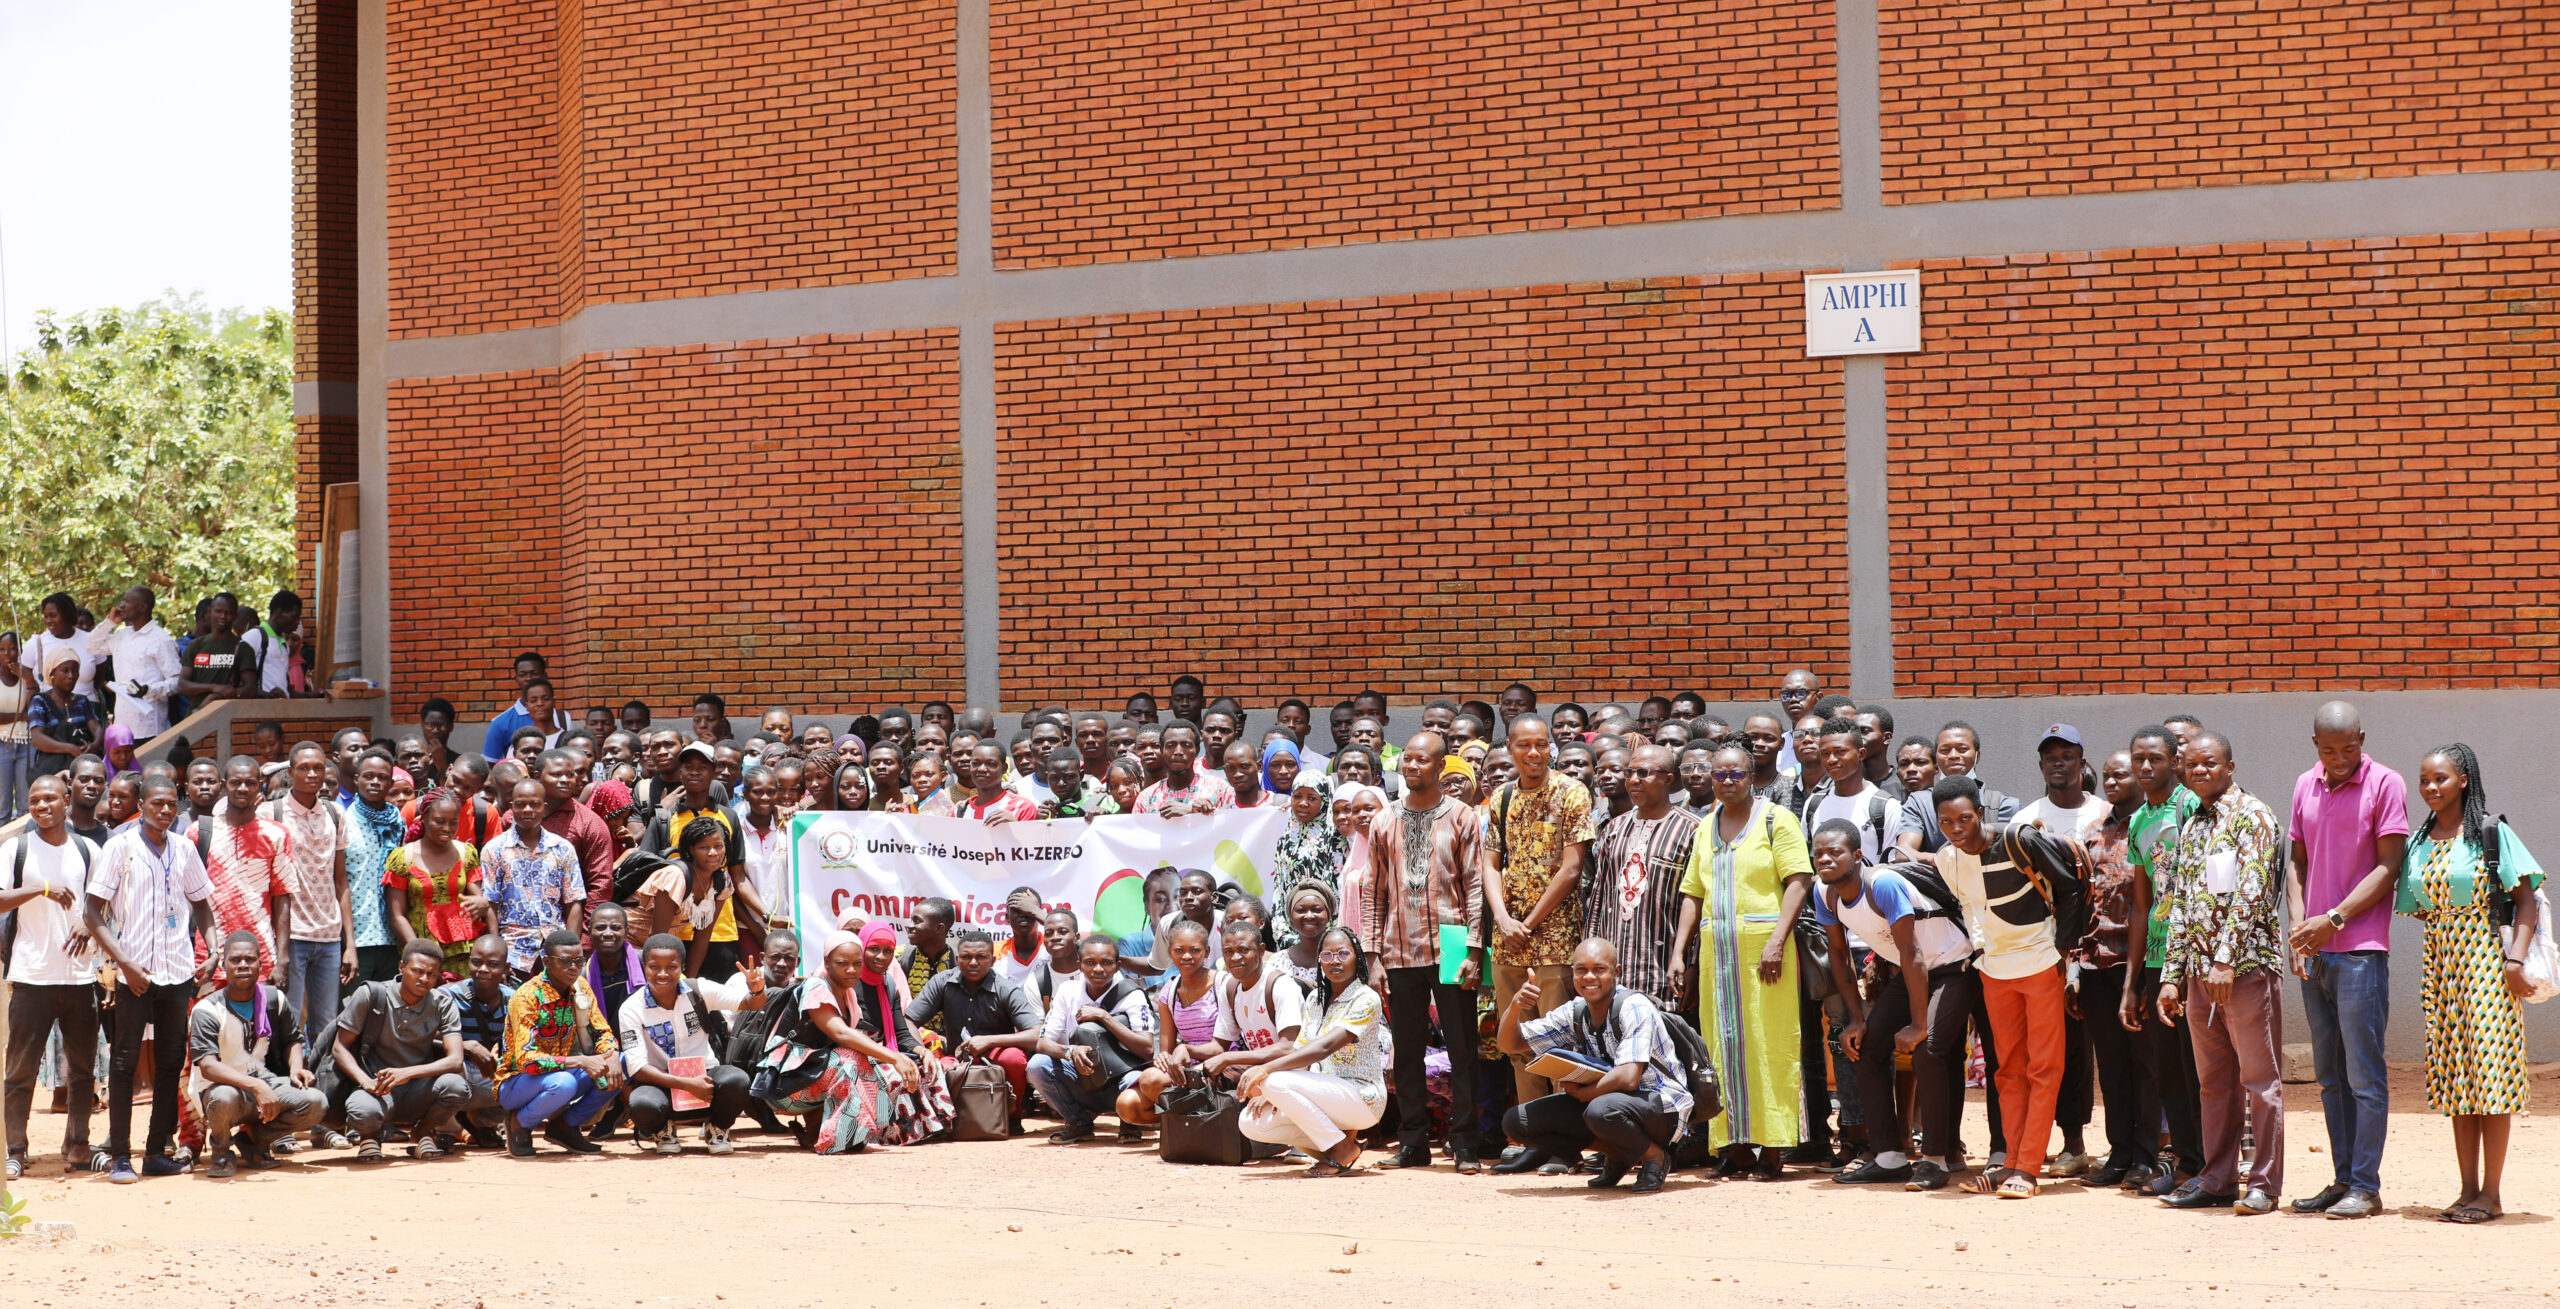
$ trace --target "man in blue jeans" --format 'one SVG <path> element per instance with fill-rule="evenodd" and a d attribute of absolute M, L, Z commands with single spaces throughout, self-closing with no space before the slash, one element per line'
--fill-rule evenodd
<path fill-rule="evenodd" d="M 284 917 L 286 938 L 277 942 L 280 981 L 305 1037 L 305 1068 L 320 1068 L 339 1012 L 340 987 L 356 975 L 346 854 L 349 841 L 347 815 L 326 794 L 330 765 L 327 750 L 314 742 L 297 743 L 287 759 L 288 792 L 259 807 L 259 816 L 282 825 L 287 835 L 285 873 L 291 892 Z M 313 1127 L 310 1141 L 315 1147 L 341 1148 L 348 1144 L 343 1136 L 323 1127 Z"/>
<path fill-rule="evenodd" d="M 2364 1218 L 2380 1210 L 2379 1167 L 2387 1131 L 2388 1091 L 2384 1046 L 2389 997 L 2388 958 L 2391 900 L 2409 837 L 2405 781 L 2394 771 L 2365 756 L 2360 718 L 2353 705 L 2332 700 L 2315 711 L 2312 736 L 2320 762 L 2297 779 L 2291 815 L 2290 890 L 2303 915 L 2288 941 L 2304 981 L 2302 989 L 2335 1173 L 2332 1184 L 2292 1205 L 2297 1212 Z"/>
<path fill-rule="evenodd" d="M 517 1158 L 533 1157 L 532 1129 L 541 1125 L 548 1140 L 571 1153 L 594 1154 L 602 1150 L 579 1130 L 609 1107 L 620 1090 L 622 1075 L 617 1038 L 582 976 L 586 958 L 576 931 L 557 929 L 543 940 L 543 971 L 517 988 L 510 1000 L 504 1046 L 497 1069 L 499 1102 L 507 1114 L 508 1153 Z M 592 1047 L 581 1053 L 581 1026 Z"/>
<path fill-rule="evenodd" d="M 1062 1128 L 1048 1139 L 1055 1144 L 1072 1144 L 1092 1139 L 1094 1116 L 1114 1106 L 1119 1090 L 1132 1085 L 1155 1057 L 1153 1008 L 1144 989 L 1120 975 L 1121 956 L 1117 941 L 1098 933 L 1087 937 L 1079 948 L 1079 975 L 1074 980 L 1059 979 L 1025 1075 L 1062 1120 Z M 1097 1027 L 1132 1066 L 1114 1084 L 1087 1090 L 1078 1087 L 1079 1078 L 1091 1072 L 1097 1057 L 1092 1047 L 1072 1043 L 1078 1028 Z M 1123 1122 L 1117 1136 L 1124 1141 L 1138 1139 L 1140 1129 Z"/>

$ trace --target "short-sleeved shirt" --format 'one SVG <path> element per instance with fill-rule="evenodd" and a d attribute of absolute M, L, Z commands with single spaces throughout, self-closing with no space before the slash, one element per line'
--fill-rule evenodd
<path fill-rule="evenodd" d="M 187 1039 L 188 1084 L 197 1095 L 212 1084 L 200 1070 L 201 1061 L 212 1059 L 278 1087 L 288 1085 L 290 1051 L 301 1044 L 297 1018 L 282 988 L 261 985 L 245 1016 L 231 1004 L 226 990 L 219 990 L 195 1002 L 189 1013 Z M 264 1007 L 268 1035 L 262 1040 L 255 1035 L 259 1006 Z"/>
<path fill-rule="evenodd" d="M 1681 902 L 1679 889 L 1687 871 L 1699 821 L 1695 815 L 1675 807 L 1658 819 L 1647 819 L 1633 811 L 1611 818 L 1595 847 L 1592 866 L 1585 876 L 1585 932 L 1610 941 L 1620 952 L 1620 985 L 1668 1001 L 1676 971 L 1671 949 Z"/>
<path fill-rule="evenodd" d="M 1567 775 L 1551 772 L 1545 784 L 1534 791 L 1512 784 L 1498 790 L 1487 816 L 1488 836 L 1501 861 L 1499 884 L 1504 907 L 1514 919 L 1524 920 L 1544 896 L 1569 847 L 1587 846 L 1597 838 L 1590 789 Z M 1508 966 L 1548 966 L 1566 963 L 1579 942 L 1583 926 L 1583 890 L 1578 885 L 1520 946 L 1498 939 L 1493 942 L 1493 960 Z M 1582 884 L 1590 883 L 1587 866 Z"/>
<path fill-rule="evenodd" d="M 2330 787 L 2322 768 L 2316 764 L 2296 780 L 2288 829 L 2309 855 L 2301 908 L 2304 918 L 2323 916 L 2341 904 L 2379 864 L 2378 842 L 2386 836 L 2410 834 L 2406 787 L 2401 775 L 2367 755 L 2344 785 Z M 2350 918 L 2323 948 L 2323 952 L 2384 951 L 2389 949 L 2390 906 L 2379 902 Z"/>
<path fill-rule="evenodd" d="M 2013 862 L 2008 841 L 1995 839 L 1977 856 L 1951 843 L 1940 847 L 1933 857 L 1946 881 L 1966 907 L 1981 954 L 1977 967 L 1984 977 L 2011 981 L 2053 969 L 2061 960 L 2052 908 L 2034 882 Z"/>
<path fill-rule="evenodd" d="M 1218 983 L 1221 1006 L 1215 1037 L 1232 1048 L 1263 1049 L 1276 1045 L 1284 1032 L 1304 1025 L 1304 989 L 1276 959 L 1266 958 L 1262 977 L 1250 988 L 1242 986 L 1232 975 L 1221 972 Z"/>
<path fill-rule="evenodd" d="M 207 636 L 192 642 L 186 652 L 188 671 L 186 680 L 200 685 L 258 689 L 262 675 L 255 648 L 233 636 Z"/>
<path fill-rule="evenodd" d="M 1233 790 L 1221 773 L 1200 769 L 1194 773 L 1191 785 L 1179 788 L 1172 787 L 1169 780 L 1153 783 L 1141 790 L 1136 802 L 1138 814 L 1152 815 L 1168 804 L 1188 807 L 1204 799 L 1215 809 L 1236 807 L 1236 798 Z"/>
<path fill-rule="evenodd" d="M 1297 1044 L 1300 1048 L 1316 1043 L 1335 1031 L 1349 1031 L 1355 1039 L 1312 1065 L 1312 1070 L 1328 1073 L 1350 1084 L 1368 1105 L 1382 1104 L 1385 1096 L 1385 1053 L 1388 1034 L 1385 1006 L 1376 992 L 1363 983 L 1354 982 L 1349 989 L 1321 1008 L 1313 1010 L 1302 1025 Z"/>
<path fill-rule="evenodd" d="M 97 750 L 100 734 L 99 717 L 95 704 L 85 695 L 75 695 L 68 705 L 56 706 L 48 692 L 40 691 L 31 698 L 27 709 L 29 728 L 59 743 L 74 745 L 89 751 Z M 35 754 L 30 777 L 46 776 L 69 769 L 76 755 L 40 752 Z"/>
<path fill-rule="evenodd" d="M 253 815 L 248 823 L 234 823 L 209 815 L 198 819 L 212 887 L 216 945 L 235 931 L 249 931 L 259 939 L 261 981 L 274 979 L 279 943 L 274 938 L 272 898 L 291 894 L 293 887 L 289 877 L 289 834 L 281 823 Z"/>
<path fill-rule="evenodd" d="M 2458 831 L 2450 841 L 2439 841 L 2430 836 L 2415 840 L 2405 854 L 2393 904 L 2398 912 L 2421 916 L 2466 909 L 2481 899 L 2479 883 L 2484 871 L 2478 844 Z M 2520 885 L 2540 886 L 2544 872 L 2511 828 L 2501 823 L 2498 827 L 2499 857 L 2496 873 L 2500 889 L 2512 891 Z M 2431 884 L 2429 864 L 2441 854 L 2446 865 L 2437 875 L 2444 885 L 2441 898 Z"/>
<path fill-rule="evenodd" d="M 51 884 L 69 889 L 75 900 L 70 909 L 42 896 L 28 901 L 15 911 L 17 930 L 8 960 L 7 980 L 17 985 L 87 985 L 94 977 L 93 949 L 74 956 L 69 949 L 71 938 L 84 930 L 82 921 L 88 878 L 102 857 L 100 848 L 83 837 L 66 832 L 62 845 L 48 844 L 30 828 L 0 845 L 0 891 Z"/>
<path fill-rule="evenodd" d="M 341 940 L 345 930 L 336 881 L 337 858 L 351 839 L 345 814 L 326 796 L 307 808 L 289 793 L 261 805 L 260 815 L 283 825 L 289 837 L 287 875 L 292 891 L 287 917 L 287 932 L 292 941 L 329 942 Z"/>
<path fill-rule="evenodd" d="M 1844 901 L 1834 908 L 1832 890 L 1825 884 L 1814 897 L 1815 920 L 1822 925 L 1839 925 L 1868 944 L 1878 955 L 1898 966 L 1902 964 L 1890 925 L 1907 918 L 1916 918 L 1913 926 L 1914 944 L 1923 972 L 1963 961 L 1971 955 L 1971 941 L 1962 923 L 1951 917 L 1916 917 L 1926 907 L 1902 876 L 1888 868 L 1869 868 L 1862 873 L 1863 891 L 1854 902 Z"/>
<path fill-rule="evenodd" d="M 681 978 L 675 1007 L 661 1008 L 648 985 L 639 985 L 622 1001 L 618 1013 L 618 1030 L 626 1072 L 636 1073 L 647 1067 L 665 1073 L 675 1058 L 703 1058 L 705 1070 L 722 1062 L 720 1050 L 703 1024 L 703 1012 L 736 1012 L 747 992 L 743 977 L 726 982 Z M 700 996 L 702 1013 L 697 1013 L 693 997 Z"/>
<path fill-rule="evenodd" d="M 620 1050 L 610 1021 L 603 1015 L 583 977 L 575 981 L 568 996 L 557 990 L 547 974 L 538 974 L 519 986 L 510 997 L 504 1048 L 500 1053 L 495 1079 L 502 1082 L 520 1073 L 542 1074 L 561 1070 L 560 1060 L 578 1054 L 579 1029 L 584 1026 L 593 1042 L 593 1052 L 609 1059 L 619 1056 Z"/>
<path fill-rule="evenodd" d="M 1885 862 L 1885 851 L 1895 843 L 1905 826 L 1904 804 L 1873 783 L 1862 787 L 1855 795 L 1839 796 L 1827 781 L 1815 790 L 1802 807 L 1802 826 L 1809 836 L 1825 822 L 1834 819 L 1849 821 L 1857 830 L 1865 859 L 1872 864 Z"/>
<path fill-rule="evenodd" d="M 112 836 L 105 846 L 88 882 L 88 894 L 108 900 L 113 910 L 113 929 L 127 957 L 157 986 L 191 983 L 197 963 L 192 903 L 209 902 L 214 890 L 194 845 L 170 835 L 156 853 L 139 827 Z"/>
<path fill-rule="evenodd" d="M 541 939 L 565 925 L 564 907 L 585 901 L 585 888 L 575 851 L 566 839 L 546 831 L 538 847 L 527 849 L 512 824 L 481 849 L 481 867 L 485 895 L 495 908 L 501 935 L 506 939 L 511 966 L 520 972 L 530 970 L 541 958 Z"/>
<path fill-rule="evenodd" d="M 1089 1002 L 1085 978 L 1079 973 L 1071 977 L 1062 975 L 1055 979 L 1052 996 L 1041 1027 L 1042 1037 L 1062 1045 L 1074 1034 L 1079 1010 Z M 1145 988 L 1131 983 L 1115 981 L 1113 988 L 1120 995 L 1106 1007 L 1113 1017 L 1133 1031 L 1152 1033 L 1155 1027 L 1152 997 Z"/>
<path fill-rule="evenodd" d="M 1649 996 L 1620 987 L 1611 995 L 1610 1012 L 1596 1029 L 1589 1003 L 1578 995 L 1541 1017 L 1520 1023 L 1519 1032 L 1534 1056 L 1563 1048 L 1614 1067 L 1633 1063 L 1645 1067 L 1638 1081 L 1639 1092 L 1657 1109 L 1675 1116 L 1675 1133 L 1695 1103 L 1684 1069 L 1659 1009 Z"/>
<path fill-rule="evenodd" d="M 460 1012 L 452 996 L 440 988 L 430 988 L 416 1005 L 402 1005 L 398 981 L 375 981 L 359 987 L 342 1009 L 335 1030 L 354 1036 L 359 1064 L 372 1071 L 429 1064 L 443 1057 L 443 1038 L 460 1033 Z"/>
<path fill-rule="evenodd" d="M 2165 963 L 2169 929 L 2169 901 L 2163 890 L 2163 880 L 2181 828 L 2197 809 L 2197 797 L 2182 785 L 2173 787 L 2169 799 L 2163 803 L 2145 803 L 2128 819 L 2129 861 L 2135 869 L 2148 878 L 2152 896 L 2143 967 L 2157 969 Z"/>
<path fill-rule="evenodd" d="M 395 945 L 396 941 L 385 919 L 384 880 L 388 857 L 404 843 L 405 827 L 396 808 L 389 806 L 368 806 L 360 799 L 346 809 L 349 837 L 346 860 L 354 944 L 359 947 Z"/>
<path fill-rule="evenodd" d="M 1003 814 L 1011 821 L 1038 821 L 1038 806 L 1026 797 L 1008 790 L 1000 792 L 992 801 L 983 801 L 973 794 L 961 801 L 955 812 L 955 816 L 983 821 L 991 813 Z"/>
<path fill-rule="evenodd" d="M 906 1006 L 906 1015 L 911 1024 L 923 1025 L 942 1033 L 955 1043 L 964 1036 L 998 1036 L 1034 1030 L 1041 1026 L 1041 1014 L 1021 985 L 991 970 L 981 984 L 971 986 L 955 967 L 934 974 Z"/>

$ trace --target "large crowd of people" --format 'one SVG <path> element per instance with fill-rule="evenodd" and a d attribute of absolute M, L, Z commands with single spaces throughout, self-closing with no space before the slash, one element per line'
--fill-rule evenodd
<path fill-rule="evenodd" d="M 28 828 L 0 848 L 0 907 L 8 916 L 7 1171 L 21 1175 L 39 1082 L 66 1111 L 63 1167 L 116 1180 L 270 1167 L 289 1150 L 596 1152 L 623 1132 L 634 1150 L 727 1153 L 744 1130 L 828 1154 L 1023 1133 L 1026 1116 L 1055 1120 L 1048 1143 L 1144 1139 L 1204 1087 L 1239 1099 L 1241 1136 L 1322 1178 L 1378 1166 L 1566 1176 L 1653 1193 L 1679 1169 L 1772 1180 L 1819 1169 L 1841 1184 L 2029 1198 L 2062 1179 L 2190 1208 L 2266 1214 L 2285 1198 L 2279 1021 L 2288 988 L 2307 1009 L 2333 1173 L 2290 1208 L 2351 1219 L 2380 1209 L 2392 915 L 2419 918 L 2427 1104 L 2452 1119 L 2461 1188 L 2441 1216 L 2467 1224 L 2498 1218 L 2509 1122 L 2527 1103 L 2522 1016 L 2543 876 L 2511 828 L 2490 819 L 2478 757 L 2457 742 L 2416 759 L 2417 806 L 2399 773 L 2368 755 L 2354 706 L 2323 705 L 2286 811 L 2235 785 L 2232 740 L 2183 715 L 2108 743 L 2055 723 L 2033 742 L 2034 784 L 2004 791 L 1981 773 L 1985 742 L 1963 721 L 1900 736 L 1892 713 L 1788 673 L 1770 706 L 1724 721 L 1696 694 L 1543 706 L 1529 684 L 1422 708 L 1422 730 L 1390 742 L 1386 696 L 1283 701 L 1265 717 L 1187 677 L 1111 711 L 884 708 L 837 730 L 774 708 L 741 736 L 717 694 L 668 726 L 637 701 L 569 714 L 534 652 L 515 660 L 515 698 L 470 751 L 453 749 L 454 705 L 428 698 L 415 731 L 294 743 L 264 730 L 241 755 L 133 763 L 80 731 L 108 658 L 127 746 L 169 726 L 168 695 L 249 693 L 248 636 L 196 635 L 189 657 L 158 649 L 147 596 L 119 601 L 102 634 L 41 636 L 21 653 L 42 705 L 20 713 L 45 763 L 21 789 Z M 991 932 L 926 899 L 909 921 L 793 922 L 787 818 L 805 810 L 913 813 L 997 823 L 1285 808 L 1268 901 L 1206 871 L 1148 878 L 1146 927 L 1114 937 L 1024 886 Z M 1960 1112 L 1978 1075 L 1990 1136 L 1975 1155 Z M 103 1050 L 106 1138 L 89 1135 Z"/>

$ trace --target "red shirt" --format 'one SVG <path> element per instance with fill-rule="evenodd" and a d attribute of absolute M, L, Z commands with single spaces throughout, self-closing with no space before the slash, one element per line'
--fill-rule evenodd
<path fill-rule="evenodd" d="M 603 819 L 583 804 L 572 799 L 552 811 L 543 821 L 544 829 L 569 841 L 578 858 L 588 890 L 587 903 L 592 907 L 611 901 L 615 860 L 613 837 Z"/>

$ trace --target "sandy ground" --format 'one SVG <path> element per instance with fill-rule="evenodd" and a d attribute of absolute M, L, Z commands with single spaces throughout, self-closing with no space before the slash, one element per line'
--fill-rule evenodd
<path fill-rule="evenodd" d="M 62 1175 L 54 1155 L 62 1119 L 37 1114 L 35 1171 L 16 1188 L 34 1219 L 76 1223 L 75 1238 L 0 1247 L 0 1287 L 11 1305 L 73 1306 L 258 1304 L 446 1306 L 741 1305 L 1176 1305 L 1210 1292 L 1246 1305 L 1513 1303 L 1623 1290 L 1626 1303 L 1899 1304 L 1981 1290 L 2036 1304 L 2250 1306 L 2338 1290 L 2399 1305 L 2545 1304 L 2560 1255 L 2560 1081 L 2537 1075 L 2534 1113 L 2518 1119 L 2503 1222 L 2463 1229 L 2434 1220 L 2457 1189 L 2445 1120 L 2425 1113 L 2416 1072 L 2398 1073 L 2383 1216 L 2362 1222 L 2163 1211 L 2154 1203 L 2062 1184 L 2029 1202 L 1840 1187 L 1803 1170 L 1782 1183 L 1714 1182 L 1679 1173 L 1661 1197 L 1588 1193 L 1577 1178 L 1459 1178 L 1446 1168 L 1310 1182 L 1276 1162 L 1235 1170 L 1163 1166 L 1146 1146 L 1051 1147 L 1038 1140 L 924 1147 L 821 1160 L 749 1131 L 734 1158 L 639 1156 L 621 1139 L 602 1156 L 396 1161 L 360 1169 L 344 1153 L 298 1154 L 282 1169 L 218 1183 L 193 1175 L 123 1187 Z M 2314 1087 L 2289 1087 L 2288 1192 L 2308 1193 L 2330 1174 Z"/>

